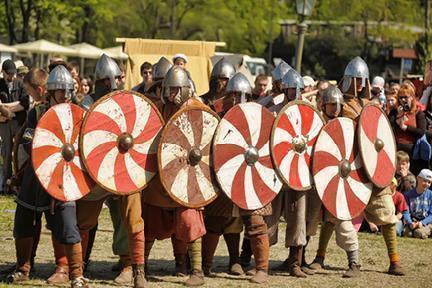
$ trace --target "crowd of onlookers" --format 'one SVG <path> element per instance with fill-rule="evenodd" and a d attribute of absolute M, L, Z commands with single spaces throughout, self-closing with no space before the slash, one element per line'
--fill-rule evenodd
<path fill-rule="evenodd" d="M 426 238 L 431 235 L 432 227 L 432 192 L 429 188 L 432 180 L 431 162 L 432 154 L 431 142 L 432 134 L 432 70 L 431 61 L 426 66 L 423 85 L 414 85 L 412 81 L 407 80 L 402 83 L 387 83 L 384 78 L 377 76 L 370 82 L 370 99 L 378 104 L 386 113 L 393 129 L 397 147 L 397 166 L 395 178 L 391 185 L 393 193 L 393 198 L 399 222 L 397 226 L 397 233 L 401 236 L 413 236 L 419 238 Z M 5 60 L 2 64 L 2 77 L 0 81 L 0 136 L 1 140 L 0 193 L 12 193 L 11 188 L 13 183 L 12 162 L 13 138 L 18 132 L 26 117 L 26 113 L 32 105 L 32 101 L 23 88 L 22 79 L 29 70 L 21 61 Z M 77 62 L 66 63 L 62 58 L 52 57 L 50 66 L 46 68 L 49 72 L 51 65 L 62 63 L 67 67 L 74 79 L 75 102 L 79 103 L 85 96 L 93 93 L 93 75 L 86 76 L 80 75 L 80 68 Z M 308 101 L 316 108 L 320 110 L 320 100 L 325 90 L 331 85 L 338 84 L 334 81 L 315 81 L 311 76 L 303 76 L 304 87 L 302 99 Z M 269 95 L 271 89 L 270 85 L 271 81 L 266 74 L 256 76 L 252 96 L 253 100 Z M 152 81 L 152 63 L 144 62 L 139 69 L 143 80 L 132 89 L 143 94 Z M 125 80 L 124 66 L 120 63 L 122 74 L 119 80 L 119 88 L 123 87 Z M 372 223 L 365 223 L 366 229 L 375 232 L 379 229 Z M 175 61 L 183 63 L 175 63 L 186 65 L 188 59 L 184 57 L 177 57 Z"/>

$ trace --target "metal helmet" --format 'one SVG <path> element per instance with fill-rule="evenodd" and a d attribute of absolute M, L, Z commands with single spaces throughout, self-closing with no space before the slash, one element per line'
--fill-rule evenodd
<path fill-rule="evenodd" d="M 69 71 L 62 65 L 58 65 L 50 72 L 47 81 L 47 90 L 73 90 L 74 88 L 74 84 L 73 79 Z"/>
<path fill-rule="evenodd" d="M 361 57 L 357 56 L 348 63 L 345 69 L 343 78 L 342 89 L 343 92 L 347 92 L 349 89 L 351 85 L 353 77 L 354 78 L 361 78 L 362 83 L 362 87 L 366 87 L 367 82 L 369 78 L 369 71 L 368 67 L 366 63 Z"/>
<path fill-rule="evenodd" d="M 301 94 L 301 90 L 305 88 L 303 79 L 299 73 L 294 69 L 291 69 L 283 76 L 282 81 L 282 89 L 287 89 L 292 88 L 296 89 L 296 99 L 300 99 Z"/>
<path fill-rule="evenodd" d="M 252 87 L 245 75 L 240 72 L 238 72 L 229 80 L 227 84 L 226 91 L 227 94 L 232 92 L 241 94 L 241 103 L 243 103 L 247 101 L 247 96 L 252 94 Z"/>
<path fill-rule="evenodd" d="M 331 104 L 329 103 L 334 103 L 342 105 L 344 102 L 343 94 L 337 86 L 333 85 L 324 90 L 324 92 L 322 100 L 322 105 Z"/>
<path fill-rule="evenodd" d="M 74 84 L 73 79 L 69 71 L 62 65 L 58 65 L 50 72 L 47 81 L 47 89 L 48 91 L 59 90 L 65 90 L 65 98 L 67 99 L 71 99 L 74 89 Z"/>
<path fill-rule="evenodd" d="M 288 71 L 292 69 L 293 68 L 284 61 L 282 59 L 279 64 L 276 67 L 271 73 L 273 82 L 276 81 L 281 81 L 283 77 Z"/>
<path fill-rule="evenodd" d="M 212 70 L 210 79 L 211 78 L 226 78 L 231 79 L 235 73 L 235 69 L 233 65 L 223 58 L 222 57 L 215 65 Z"/>
<path fill-rule="evenodd" d="M 163 79 L 169 70 L 173 65 L 166 57 L 161 57 L 158 62 L 154 65 L 153 64 L 152 73 L 152 77 L 153 81 L 157 81 L 158 80 Z"/>
<path fill-rule="evenodd" d="M 121 72 L 119 67 L 115 61 L 110 57 L 105 54 L 103 54 L 99 59 L 96 64 L 95 73 L 95 80 L 108 79 L 110 79 L 111 85 L 111 89 L 113 90 L 117 89 L 117 87 L 116 78 L 121 76 Z"/>
<path fill-rule="evenodd" d="M 165 98 L 168 98 L 170 93 L 170 88 L 178 87 L 180 89 L 179 93 L 175 96 L 174 101 L 175 104 L 180 105 L 190 98 L 192 95 L 192 91 L 191 82 L 187 73 L 184 69 L 176 65 L 170 68 L 162 82 L 162 88 L 161 95 L 162 95 L 161 99 L 164 104 L 166 100 Z"/>

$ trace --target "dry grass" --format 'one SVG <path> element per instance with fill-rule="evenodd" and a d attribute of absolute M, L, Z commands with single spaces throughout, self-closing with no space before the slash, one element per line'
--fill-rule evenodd
<path fill-rule="evenodd" d="M 398 238 L 399 248 L 403 265 L 409 275 L 402 277 L 394 277 L 385 273 L 388 268 L 388 259 L 385 246 L 381 236 L 360 233 L 362 275 L 360 279 L 342 279 L 341 276 L 347 265 L 345 253 L 335 245 L 334 237 L 331 241 L 326 262 L 329 266 L 327 270 L 306 279 L 296 279 L 283 273 L 272 274 L 269 286 L 276 287 L 383 287 L 432 287 L 432 243 L 430 239 L 424 240 Z M 115 276 L 109 267 L 118 260 L 112 255 L 111 248 L 112 227 L 109 218 L 108 209 L 104 209 L 100 218 L 99 229 L 91 258 L 92 262 L 88 276 L 91 280 L 91 287 L 107 287 L 114 286 L 112 280 Z M 171 246 L 169 240 L 164 240 L 156 243 L 152 251 L 149 267 L 150 271 L 150 287 L 180 287 L 184 279 L 170 276 L 174 266 Z M 4 271 L 15 262 L 15 253 L 12 235 L 13 218 L 15 206 L 11 198 L 2 197 L 0 201 L 0 271 Z M 0 287 L 36 287 L 40 286 L 49 287 L 44 281 L 54 269 L 52 250 L 49 231 L 44 228 L 36 259 L 36 271 L 31 275 L 32 279 L 24 285 L 14 286 L 0 282 Z M 248 277 L 242 277 L 238 278 L 230 276 L 224 272 L 228 261 L 226 247 L 221 239 L 215 262 L 216 278 L 207 278 L 205 287 L 246 287 L 255 286 L 248 282 Z M 279 264 L 287 257 L 287 250 L 283 245 L 283 235 L 280 235 L 280 242 L 270 250 L 271 267 Z M 313 237 L 308 249 L 307 260 L 311 261 L 316 250 L 318 237 Z M 0 280 L 4 281 L 6 275 L 2 272 Z"/>

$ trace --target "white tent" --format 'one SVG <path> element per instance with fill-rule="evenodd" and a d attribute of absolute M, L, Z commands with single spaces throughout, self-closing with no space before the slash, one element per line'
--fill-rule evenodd
<path fill-rule="evenodd" d="M 104 53 L 105 53 L 109 56 L 115 59 L 124 60 L 129 59 L 128 54 L 124 53 L 122 47 L 123 46 L 114 46 L 116 47 L 112 47 L 104 49 L 103 48 Z"/>
<path fill-rule="evenodd" d="M 72 56 L 76 55 L 76 51 L 72 49 L 65 47 L 49 41 L 41 39 L 33 42 L 30 42 L 18 44 L 13 46 L 15 48 L 20 52 L 28 52 L 38 54 L 58 54 L 68 56 Z"/>
<path fill-rule="evenodd" d="M 70 48 L 76 51 L 76 56 L 81 58 L 80 65 L 80 73 L 83 74 L 84 72 L 84 64 L 85 58 L 94 59 L 98 59 L 104 52 L 104 50 L 90 44 L 83 42 L 82 43 L 78 43 L 70 46 L 67 48 Z"/>
<path fill-rule="evenodd" d="M 17 51 L 17 49 L 13 47 L 6 45 L 0 43 L 0 52 L 12 53 L 16 53 Z"/>
<path fill-rule="evenodd" d="M 104 52 L 104 50 L 90 44 L 83 42 L 81 43 L 75 44 L 68 47 L 76 51 L 75 57 L 76 56 L 82 58 L 86 58 L 95 59 L 99 58 Z"/>

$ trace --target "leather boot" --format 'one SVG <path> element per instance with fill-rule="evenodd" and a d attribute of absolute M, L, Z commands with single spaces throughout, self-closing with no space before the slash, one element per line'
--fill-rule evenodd
<path fill-rule="evenodd" d="M 16 266 L 15 271 L 8 275 L 7 280 L 8 283 L 16 283 L 30 280 L 29 279 L 29 275 L 31 267 L 31 257 L 33 245 L 33 237 L 28 237 L 22 238 L 15 239 L 16 254 L 17 262 Z"/>
<path fill-rule="evenodd" d="M 389 274 L 397 276 L 403 276 L 405 275 L 405 271 L 404 270 L 400 264 L 399 262 L 394 262 L 396 263 L 391 263 L 388 272 Z"/>
<path fill-rule="evenodd" d="M 214 233 L 208 232 L 203 236 L 202 241 L 202 245 L 201 249 L 202 257 L 202 269 L 205 276 L 210 276 L 211 274 L 211 270 L 213 262 L 213 258 L 219 241 L 219 235 Z"/>
<path fill-rule="evenodd" d="M 349 264 L 349 269 L 343 274 L 343 278 L 354 278 L 359 277 L 361 276 L 360 267 L 362 267 L 358 264 L 352 263 Z"/>
<path fill-rule="evenodd" d="M 241 265 L 240 266 L 239 256 L 240 234 L 238 233 L 231 233 L 227 234 L 224 234 L 224 238 L 228 249 L 230 261 L 229 259 L 229 269 L 228 273 L 232 275 L 238 275 L 236 276 L 244 275 L 244 272 Z"/>
<path fill-rule="evenodd" d="M 91 253 L 93 248 L 94 242 L 98 228 L 98 224 L 96 224 L 96 226 L 89 230 L 87 235 L 86 243 L 86 247 L 85 252 L 83 248 L 83 258 L 84 266 L 85 270 L 87 270 L 90 260 Z"/>
<path fill-rule="evenodd" d="M 131 259 L 129 255 L 123 255 L 119 257 L 122 264 L 122 269 L 121 269 L 119 274 L 114 280 L 115 284 L 126 285 L 132 283 L 133 277 L 133 271 L 132 266 Z"/>
<path fill-rule="evenodd" d="M 191 287 L 194 286 L 199 286 L 204 285 L 205 281 L 203 272 L 200 270 L 193 269 L 191 274 L 188 279 L 184 282 L 184 285 L 187 286 Z"/>
<path fill-rule="evenodd" d="M 137 264 L 133 264 L 133 276 L 134 288 L 143 288 L 145 287 L 147 282 L 146 282 L 144 269 L 144 265 Z"/>
<path fill-rule="evenodd" d="M 268 234 L 263 234 L 261 235 L 255 235 L 250 238 L 250 242 L 252 251 L 255 259 L 256 272 L 254 276 L 250 280 L 251 282 L 259 284 L 265 284 L 268 280 L 269 255 L 269 241 Z"/>
<path fill-rule="evenodd" d="M 71 280 L 76 279 L 77 279 L 83 276 L 83 270 L 82 251 L 81 244 L 79 241 L 78 243 L 72 244 L 65 244 L 65 251 L 68 259 L 69 267 L 69 272 L 70 278 Z"/>
<path fill-rule="evenodd" d="M 300 265 L 302 254 L 302 246 L 290 246 L 289 256 L 288 258 L 289 270 L 289 274 L 292 276 L 302 278 L 306 278 L 307 276 L 301 269 Z"/>
<path fill-rule="evenodd" d="M 57 241 L 54 237 L 54 235 L 51 235 L 51 237 L 54 253 L 55 258 L 56 266 L 55 272 L 47 279 L 47 283 L 50 284 L 61 284 L 69 282 L 69 277 L 68 262 L 66 254 L 64 245 Z"/>
<path fill-rule="evenodd" d="M 312 263 L 309 266 L 310 269 L 315 270 L 320 270 L 324 268 L 324 260 L 325 258 L 320 256 L 316 256 Z"/>

